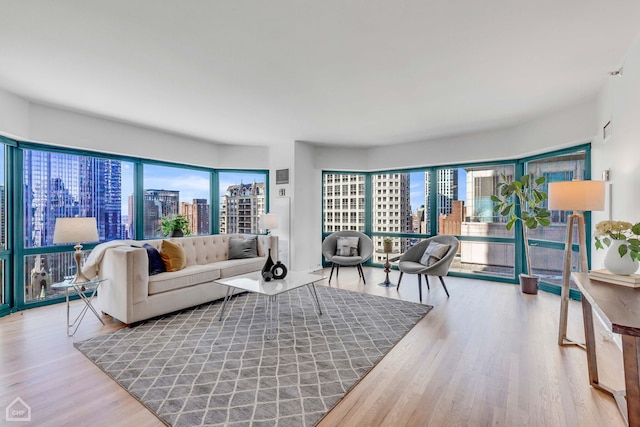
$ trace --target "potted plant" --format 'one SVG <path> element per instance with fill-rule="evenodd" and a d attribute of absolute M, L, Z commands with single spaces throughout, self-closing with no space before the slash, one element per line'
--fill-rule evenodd
<path fill-rule="evenodd" d="M 383 240 L 383 250 L 385 253 L 389 253 L 393 252 L 393 238 L 389 237 L 384 237 Z"/>
<path fill-rule="evenodd" d="M 528 230 L 537 228 L 539 226 L 548 226 L 550 222 L 550 211 L 543 205 L 548 195 L 541 189 L 546 180 L 545 177 L 534 177 L 532 173 L 524 175 L 518 180 L 509 181 L 505 175 L 501 173 L 501 179 L 496 188 L 496 194 L 491 196 L 491 200 L 495 203 L 493 210 L 503 216 L 507 217 L 506 229 L 510 231 L 519 220 L 522 224 L 522 234 L 525 249 L 526 273 L 519 276 L 522 292 L 532 294 L 537 294 L 539 277 L 532 274 L 530 251 L 528 239 Z"/>
<path fill-rule="evenodd" d="M 640 259 L 640 222 L 634 224 L 624 221 L 605 220 L 598 223 L 595 228 L 596 233 L 595 244 L 596 249 L 604 249 L 604 245 L 610 248 L 604 259 L 604 266 L 611 272 L 615 274 L 626 275 L 636 273 Z"/>
<path fill-rule="evenodd" d="M 189 227 L 189 220 L 183 215 L 174 215 L 170 217 L 168 216 L 162 217 L 160 224 L 159 231 L 162 231 L 163 236 L 176 237 L 180 237 L 186 235 L 192 235 L 191 231 Z"/>

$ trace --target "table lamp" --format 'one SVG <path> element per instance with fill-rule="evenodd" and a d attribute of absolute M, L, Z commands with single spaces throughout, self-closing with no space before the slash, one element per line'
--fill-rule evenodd
<path fill-rule="evenodd" d="M 278 228 L 278 219 L 276 214 L 266 213 L 259 216 L 259 228 L 267 231 L 267 234 L 270 234 L 270 230 Z"/>
<path fill-rule="evenodd" d="M 91 281 L 82 272 L 81 268 L 82 252 L 82 242 L 93 242 L 99 240 L 97 229 L 96 218 L 90 217 L 73 217 L 71 218 L 57 218 L 55 226 L 53 241 L 54 244 L 75 243 L 74 247 L 75 251 L 74 256 L 76 264 L 76 274 L 71 283 L 85 283 Z"/>
<path fill-rule="evenodd" d="M 568 303 L 570 290 L 571 258 L 572 252 L 573 230 L 574 224 L 577 224 L 578 231 L 580 262 L 580 271 L 588 271 L 585 225 L 583 211 L 599 211 L 604 209 L 605 181 L 574 181 L 552 182 L 548 186 L 548 210 L 555 210 L 574 211 L 568 218 L 565 246 L 563 274 L 561 294 L 561 304 L 559 328 L 558 345 L 574 345 L 585 348 L 584 344 L 573 341 L 566 336 L 567 332 Z"/>

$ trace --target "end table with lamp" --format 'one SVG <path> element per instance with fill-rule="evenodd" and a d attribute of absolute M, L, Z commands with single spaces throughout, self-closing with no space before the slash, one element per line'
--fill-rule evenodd
<path fill-rule="evenodd" d="M 94 242 L 99 240 L 97 226 L 96 218 L 92 217 L 72 217 L 68 218 L 57 218 L 54 231 L 53 244 L 65 244 L 74 243 L 74 257 L 76 265 L 76 275 L 62 282 L 52 285 L 52 289 L 65 290 L 67 309 L 67 332 L 68 336 L 74 335 L 86 312 L 90 309 L 104 326 L 104 323 L 95 309 L 92 304 L 94 298 L 100 285 L 105 279 L 96 278 L 92 279 L 87 278 L 82 272 L 81 264 L 82 258 L 82 242 Z M 75 291 L 85 304 L 81 312 L 71 324 L 69 321 L 70 302 L 69 293 L 70 291 Z M 88 296 L 84 293 L 87 289 L 92 290 L 91 294 Z M 71 327 L 75 327 L 73 333 L 69 334 Z"/>

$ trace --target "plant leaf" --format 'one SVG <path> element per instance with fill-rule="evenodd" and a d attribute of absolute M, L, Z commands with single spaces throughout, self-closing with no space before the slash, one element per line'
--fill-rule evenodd
<path fill-rule="evenodd" d="M 618 252 L 622 258 L 628 251 L 628 249 L 627 245 L 623 244 L 619 246 L 618 251 Z"/>
<path fill-rule="evenodd" d="M 543 176 L 536 178 L 535 182 L 537 185 L 541 185 L 545 183 L 546 179 L 544 176 Z"/>

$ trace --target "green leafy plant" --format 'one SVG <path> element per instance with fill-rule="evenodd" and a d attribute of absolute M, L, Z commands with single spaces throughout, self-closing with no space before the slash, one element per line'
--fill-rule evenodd
<path fill-rule="evenodd" d="M 618 221 L 609 220 L 600 222 L 596 225 L 595 232 L 596 236 L 595 241 L 595 245 L 596 249 L 604 249 L 604 245 L 610 246 L 613 240 L 625 240 L 618 248 L 618 252 L 621 258 L 628 253 L 632 260 L 640 260 L 640 222 L 636 223 L 635 225 L 625 221 Z"/>
<path fill-rule="evenodd" d="M 548 226 L 550 222 L 550 212 L 544 205 L 548 195 L 541 189 L 546 180 L 544 176 L 535 178 L 533 174 L 526 174 L 518 180 L 509 181 L 505 174 L 501 174 L 501 179 L 496 188 L 496 194 L 491 196 L 491 200 L 495 203 L 493 210 L 502 216 L 507 217 L 506 229 L 510 231 L 519 220 L 522 224 L 522 233 L 525 244 L 525 254 L 527 273 L 531 274 L 530 250 L 528 240 L 528 230 L 543 226 Z"/>
<path fill-rule="evenodd" d="M 166 216 L 161 218 L 160 226 L 158 230 L 162 232 L 163 236 L 167 236 L 171 235 L 174 231 L 178 231 L 188 236 L 192 234 L 189 225 L 189 220 L 183 215 L 174 215 L 170 217 Z"/>

